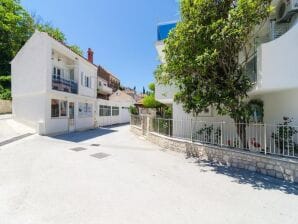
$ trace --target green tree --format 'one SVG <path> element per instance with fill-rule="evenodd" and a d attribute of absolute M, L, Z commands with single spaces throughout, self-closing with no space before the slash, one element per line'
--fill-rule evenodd
<path fill-rule="evenodd" d="M 143 104 L 145 108 L 159 108 L 164 106 L 164 105 L 155 99 L 155 85 L 154 83 L 150 83 L 148 86 L 148 87 L 151 91 L 152 92 L 148 92 L 148 93 L 143 99 Z"/>
<path fill-rule="evenodd" d="M 31 36 L 34 32 L 35 28 L 43 32 L 47 32 L 51 36 L 61 42 L 66 44 L 66 38 L 63 32 L 58 28 L 53 27 L 49 22 L 43 23 L 41 17 L 32 16 L 21 6 L 19 0 L 0 0 L 0 78 L 0 99 L 11 99 L 10 82 L 10 78 L 7 78 L 8 82 L 3 83 L 6 78 L 4 77 L 10 76 L 10 62 L 15 56 L 20 49 Z M 83 56 L 83 51 L 76 45 L 71 45 L 70 48 L 76 53 Z"/>
<path fill-rule="evenodd" d="M 65 35 L 59 28 L 55 27 L 49 22 L 44 22 L 44 20 L 38 15 L 34 13 L 31 15 L 35 22 L 35 29 L 39 30 L 39 31 L 48 33 L 48 35 L 61 42 L 67 45 L 67 39 Z M 79 46 L 75 45 L 69 45 L 68 47 L 73 51 L 78 54 L 82 56 L 83 56 L 83 52 L 81 48 Z"/>
<path fill-rule="evenodd" d="M 40 30 L 39 31 L 48 33 L 48 35 L 52 37 L 58 41 L 63 42 L 61 43 L 66 43 L 66 39 L 67 40 L 64 33 L 58 28 L 54 27 L 49 23 L 48 22 L 46 23 L 40 23 L 36 24 L 36 29 Z"/>
<path fill-rule="evenodd" d="M 148 87 L 150 91 L 155 93 L 155 83 L 150 83 L 148 86 Z"/>
<path fill-rule="evenodd" d="M 145 108 L 158 108 L 163 106 L 163 104 L 158 101 L 155 100 L 155 96 L 152 92 L 150 95 L 146 95 L 143 99 L 143 104 Z"/>
<path fill-rule="evenodd" d="M 81 56 L 83 56 L 83 51 L 79 46 L 75 45 L 71 45 L 69 46 L 72 51 Z"/>
<path fill-rule="evenodd" d="M 244 71 L 244 66 L 249 58 L 245 58 L 243 62 L 239 60 L 239 52 L 245 51 L 250 42 L 256 26 L 260 24 L 268 17 L 271 10 L 270 4 L 272 0 L 221 0 L 217 1 L 211 0 L 181 0 L 180 6 L 181 10 L 181 21 L 177 24 L 176 28 L 171 31 L 168 38 L 165 43 L 165 56 L 166 64 L 160 65 L 156 71 L 156 77 L 158 81 L 163 84 L 173 84 L 177 86 L 179 90 L 175 97 L 175 101 L 182 103 L 185 111 L 199 113 L 210 106 L 215 107 L 220 115 L 229 115 L 235 122 L 242 123 L 247 121 L 249 116 L 247 101 L 247 93 L 253 85 Z M 241 125 L 237 125 L 237 132 L 243 143 L 246 144 L 245 133 L 245 128 Z"/>
<path fill-rule="evenodd" d="M 32 34 L 34 31 L 34 22 L 30 15 L 23 8 L 20 4 L 19 0 L 0 0 L 0 75 L 10 75 L 10 65 L 9 63 L 24 44 Z"/>

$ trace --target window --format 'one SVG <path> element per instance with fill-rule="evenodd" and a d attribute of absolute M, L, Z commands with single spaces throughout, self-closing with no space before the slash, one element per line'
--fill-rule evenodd
<path fill-rule="evenodd" d="M 111 106 L 101 105 L 99 107 L 99 116 L 111 116 Z"/>
<path fill-rule="evenodd" d="M 51 101 L 51 115 L 52 119 L 54 117 L 59 117 L 59 100 L 53 99 Z"/>
<path fill-rule="evenodd" d="M 92 117 L 93 105 L 88 103 L 79 103 L 78 112 L 78 116 L 81 117 Z"/>
<path fill-rule="evenodd" d="M 60 101 L 60 116 L 63 117 L 67 116 L 67 101 Z"/>
<path fill-rule="evenodd" d="M 61 74 L 61 69 L 57 68 L 57 75 L 60 76 Z"/>
<path fill-rule="evenodd" d="M 51 102 L 51 117 L 53 118 L 66 117 L 67 115 L 67 109 L 68 111 L 67 107 L 68 103 L 67 101 L 60 100 L 62 101 L 60 101 L 56 99 L 52 99 Z"/>
<path fill-rule="evenodd" d="M 112 116 L 119 116 L 119 107 L 112 107 Z"/>
<path fill-rule="evenodd" d="M 72 68 L 70 71 L 70 80 L 75 80 L 74 77 L 74 70 Z"/>
<path fill-rule="evenodd" d="M 88 87 L 88 78 L 89 77 L 85 76 L 85 81 L 84 86 L 87 87 Z"/>

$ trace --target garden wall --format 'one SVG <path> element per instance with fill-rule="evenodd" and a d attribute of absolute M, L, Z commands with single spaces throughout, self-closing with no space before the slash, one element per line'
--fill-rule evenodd
<path fill-rule="evenodd" d="M 162 147 L 171 150 L 179 152 L 186 153 L 187 155 L 196 157 L 202 160 L 206 160 L 217 163 L 221 165 L 229 166 L 248 170 L 254 172 L 262 173 L 263 174 L 293 182 L 298 182 L 298 159 L 284 158 L 241 150 L 237 150 L 228 148 L 224 148 L 196 143 L 190 141 L 177 139 L 161 135 L 151 132 L 147 132 L 145 136 L 149 141 Z M 141 127 L 131 126 L 131 131 L 139 135 L 143 134 Z"/>
<path fill-rule="evenodd" d="M 11 101 L 7 100 L 1 100 L 0 98 L 0 114 L 12 113 L 12 105 Z"/>

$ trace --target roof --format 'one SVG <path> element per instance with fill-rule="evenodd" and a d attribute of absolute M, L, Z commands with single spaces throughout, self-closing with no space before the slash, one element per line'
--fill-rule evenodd
<path fill-rule="evenodd" d="M 176 21 L 174 22 L 170 22 L 159 24 L 158 23 L 157 30 L 157 40 L 160 41 L 164 40 L 164 39 L 168 38 L 168 36 L 171 30 L 176 27 L 177 23 Z"/>
<path fill-rule="evenodd" d="M 134 104 L 138 106 L 143 106 L 143 98 L 139 100 Z"/>
<path fill-rule="evenodd" d="M 98 66 L 99 70 L 101 69 L 102 70 L 106 73 L 113 77 L 113 78 L 118 80 L 120 83 L 120 80 L 114 75 L 110 72 L 108 71 L 100 65 Z"/>

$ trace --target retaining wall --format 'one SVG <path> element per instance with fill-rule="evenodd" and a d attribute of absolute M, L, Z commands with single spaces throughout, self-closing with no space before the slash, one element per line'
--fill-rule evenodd
<path fill-rule="evenodd" d="M 293 182 L 298 182 L 298 159 L 277 157 L 272 155 L 267 155 L 241 150 L 237 150 L 228 148 L 199 144 L 201 143 L 195 143 L 190 141 L 177 139 L 161 135 L 151 132 L 147 132 L 145 136 L 149 141 L 162 147 L 171 150 L 178 152 L 186 153 L 187 155 L 196 157 L 202 160 L 206 160 L 227 166 L 230 166 L 264 174 L 281 179 Z M 139 135 L 143 134 L 142 128 L 134 126 L 131 126 L 131 131 Z"/>
<path fill-rule="evenodd" d="M 0 114 L 12 113 L 12 105 L 11 101 L 7 100 L 0 100 Z"/>

